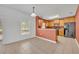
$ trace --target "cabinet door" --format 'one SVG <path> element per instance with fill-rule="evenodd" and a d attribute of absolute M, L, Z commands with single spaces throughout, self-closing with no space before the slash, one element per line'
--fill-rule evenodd
<path fill-rule="evenodd" d="M 63 27 L 59 29 L 59 34 L 60 36 L 64 36 L 64 20 L 60 20 L 60 27 Z"/>
<path fill-rule="evenodd" d="M 60 36 L 64 36 L 64 28 L 60 28 L 62 29 L 59 29 L 59 34 Z"/>

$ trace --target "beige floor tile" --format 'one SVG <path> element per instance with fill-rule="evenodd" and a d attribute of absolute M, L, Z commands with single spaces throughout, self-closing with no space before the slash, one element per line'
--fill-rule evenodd
<path fill-rule="evenodd" d="M 0 53 L 7 54 L 70 54 L 73 53 L 73 54 L 77 53 L 75 54 L 79 53 L 79 48 L 78 48 L 76 43 L 74 39 L 72 38 L 68 38 L 60 36 L 58 36 L 58 41 L 55 45 L 55 43 L 53 43 L 37 38 L 33 38 L 26 40 L 21 41 L 10 44 L 5 45 L 1 44 L 1 41 L 0 44 Z"/>

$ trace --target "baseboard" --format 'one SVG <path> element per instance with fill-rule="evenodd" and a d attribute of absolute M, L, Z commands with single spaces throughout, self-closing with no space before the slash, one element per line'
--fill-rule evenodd
<path fill-rule="evenodd" d="M 36 37 L 44 40 L 52 43 L 56 43 L 58 42 L 54 41 L 41 37 L 37 36 Z"/>
<path fill-rule="evenodd" d="M 79 49 L 79 44 L 77 40 L 75 38 L 76 43 Z"/>
<path fill-rule="evenodd" d="M 24 40 L 26 40 L 34 38 L 36 36 L 32 36 L 30 37 L 18 40 L 12 41 L 4 42 L 3 40 L 2 44 L 7 45 L 5 44 L 10 44 L 20 42 Z"/>

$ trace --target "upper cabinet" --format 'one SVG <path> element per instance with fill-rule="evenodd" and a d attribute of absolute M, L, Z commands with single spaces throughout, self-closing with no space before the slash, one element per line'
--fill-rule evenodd
<path fill-rule="evenodd" d="M 75 17 L 73 16 L 65 18 L 64 19 L 65 24 L 66 23 L 75 22 Z"/>

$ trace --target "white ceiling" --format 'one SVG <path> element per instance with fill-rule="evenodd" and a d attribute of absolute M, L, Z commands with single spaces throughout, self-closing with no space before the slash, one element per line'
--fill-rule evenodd
<path fill-rule="evenodd" d="M 44 18 L 48 18 L 49 16 L 53 16 L 58 15 L 62 18 L 63 17 L 71 16 L 75 15 L 77 8 L 78 5 L 74 4 L 34 4 L 36 5 L 32 4 L 8 4 L 4 5 L 0 5 L 0 7 L 3 7 L 13 9 L 20 12 L 25 13 L 25 14 L 30 16 L 30 15 L 32 12 L 32 7 L 35 6 L 35 10 L 36 14 Z"/>

